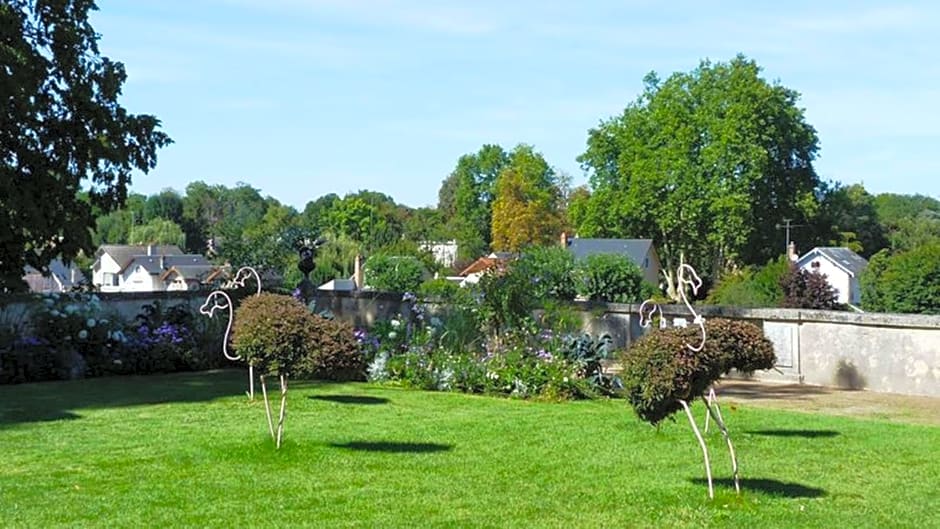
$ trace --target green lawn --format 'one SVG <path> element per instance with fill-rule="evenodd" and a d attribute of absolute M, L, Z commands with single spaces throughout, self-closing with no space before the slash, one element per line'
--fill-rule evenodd
<path fill-rule="evenodd" d="M 936 500 L 940 483 L 940 428 L 740 407 L 726 412 L 741 464 L 745 490 L 739 498 L 730 487 L 730 464 L 717 432 L 709 435 L 718 485 L 714 502 L 708 499 L 699 449 L 686 422 L 666 423 L 658 431 L 638 421 L 624 401 L 545 403 L 378 387 L 364 384 L 295 383 L 289 395 L 285 446 L 277 452 L 268 436 L 262 402 L 247 402 L 244 372 L 224 372 L 89 380 L 0 387 L 0 526 L 11 527 L 569 527 L 928 527 L 940 526 Z"/>

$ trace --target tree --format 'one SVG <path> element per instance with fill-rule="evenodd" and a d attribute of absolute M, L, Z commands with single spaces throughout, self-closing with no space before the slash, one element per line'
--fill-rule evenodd
<path fill-rule="evenodd" d="M 0 90 L 3 95 L 0 125 L 0 291 L 26 289 L 21 279 L 25 264 L 43 270 L 55 256 L 70 262 L 82 251 L 93 253 L 91 232 L 95 225 L 94 210 L 106 215 L 124 203 L 134 170 L 147 172 L 156 165 L 156 151 L 172 141 L 159 129 L 159 120 L 153 116 L 129 114 L 117 101 L 127 74 L 123 65 L 99 54 L 97 43 L 99 36 L 87 20 L 89 11 L 97 8 L 92 0 L 49 1 L 7 0 L 0 5 Z M 88 201 L 80 200 L 77 195 L 86 185 Z"/>
<path fill-rule="evenodd" d="M 143 212 L 145 223 L 157 218 L 161 218 L 173 221 L 178 224 L 182 223 L 183 215 L 183 200 L 179 193 L 172 189 L 165 189 L 157 194 L 149 196 L 146 200 Z"/>
<path fill-rule="evenodd" d="M 420 260 L 413 256 L 399 256 L 379 254 L 369 258 L 364 265 L 364 281 L 370 287 L 378 291 L 403 293 L 408 292 L 414 293 L 425 279 L 426 271 Z"/>
<path fill-rule="evenodd" d="M 492 225 L 491 233 L 493 250 L 517 252 L 528 246 L 551 244 L 558 236 L 563 226 L 561 207 L 561 195 L 555 174 L 541 155 L 526 145 L 520 145 L 511 153 L 509 162 L 496 179 L 491 219 Z"/>
<path fill-rule="evenodd" d="M 875 196 L 874 203 L 880 221 L 886 232 L 893 252 L 902 252 L 912 250 L 918 247 L 940 241 L 940 201 L 923 195 L 903 195 L 886 193 Z"/>
<path fill-rule="evenodd" d="M 484 145 L 477 153 L 461 156 L 453 172 L 444 182 L 441 192 L 441 205 L 449 204 L 451 199 L 447 196 L 450 187 L 454 188 L 452 202 L 453 215 L 446 219 L 450 232 L 453 233 L 458 243 L 458 260 L 463 261 L 477 258 L 488 250 L 491 242 L 491 214 L 495 180 L 509 162 L 509 156 L 499 145 Z M 441 209 L 446 212 L 446 208 Z"/>
<path fill-rule="evenodd" d="M 643 274 L 637 265 L 625 256 L 612 254 L 597 254 L 588 256 L 583 262 L 578 263 L 576 272 L 579 279 L 577 285 L 578 293 L 590 301 L 622 303 L 637 303 L 649 298 L 655 293 L 655 287 L 643 281 Z"/>
<path fill-rule="evenodd" d="M 878 214 L 875 205 L 875 197 L 868 193 L 861 184 L 846 186 L 835 184 L 824 192 L 818 213 L 813 219 L 811 228 L 816 232 L 816 242 L 821 245 L 834 246 L 845 246 L 867 258 L 889 245 L 883 225 L 879 221 Z"/>
<path fill-rule="evenodd" d="M 136 245 L 147 245 L 151 244 L 185 246 L 185 234 L 179 225 L 170 220 L 159 218 L 155 218 L 146 224 L 132 227 L 128 234 L 128 243 Z"/>
<path fill-rule="evenodd" d="M 885 251 L 874 256 L 861 278 L 862 302 L 866 310 L 884 312 L 933 314 L 940 314 L 940 242 L 934 242 L 909 251 L 891 255 Z"/>
<path fill-rule="evenodd" d="M 762 264 L 780 253 L 782 246 L 775 224 L 787 217 L 803 223 L 818 207 L 819 180 L 812 166 L 819 145 L 816 134 L 797 105 L 798 93 L 760 77 L 760 69 L 755 62 L 739 56 L 726 63 L 703 62 L 691 73 L 675 73 L 663 82 L 653 73 L 646 76 L 644 93 L 619 116 L 609 119 L 589 132 L 588 149 L 578 159 L 589 173 L 592 193 L 586 204 L 579 203 L 577 233 L 591 237 L 652 237 L 661 258 L 670 294 L 674 294 L 674 272 L 680 263 L 689 262 L 708 275 L 739 265 Z"/>

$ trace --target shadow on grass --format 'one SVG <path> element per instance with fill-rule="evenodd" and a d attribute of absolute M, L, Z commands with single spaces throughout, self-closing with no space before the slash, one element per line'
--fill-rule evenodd
<path fill-rule="evenodd" d="M 780 437 L 799 437 L 811 439 L 816 438 L 829 438 L 841 435 L 840 432 L 832 430 L 804 430 L 774 429 L 769 429 L 765 430 L 751 430 L 743 433 L 756 435 Z"/>
<path fill-rule="evenodd" d="M 825 496 L 826 492 L 824 489 L 808 486 L 797 483 L 790 483 L 772 479 L 746 478 L 741 478 L 740 483 L 742 490 L 763 493 L 774 496 L 790 498 L 816 498 Z M 727 478 L 714 479 L 714 485 L 718 487 L 722 487 L 734 490 L 734 485 L 733 479 Z M 693 483 L 707 487 L 707 479 L 703 478 L 691 478 Z"/>
<path fill-rule="evenodd" d="M 337 448 L 360 451 L 392 453 L 428 453 L 448 451 L 452 449 L 452 445 L 433 443 L 388 442 L 388 441 L 373 442 L 361 441 L 352 441 L 345 443 L 330 443 L 329 446 Z"/>
<path fill-rule="evenodd" d="M 719 398 L 726 397 L 733 397 L 744 400 L 751 399 L 782 399 L 799 400 L 814 395 L 825 395 L 833 392 L 829 388 L 800 384 L 762 384 L 753 381 L 731 379 L 723 380 L 715 388 Z"/>
<path fill-rule="evenodd" d="M 386 404 L 390 402 L 387 398 L 376 397 L 356 395 L 315 395 L 308 397 L 312 400 L 317 400 L 343 404 L 376 405 Z"/>
<path fill-rule="evenodd" d="M 223 370 L 143 376 L 123 376 L 94 378 L 71 381 L 47 382 L 0 386 L 0 429 L 23 423 L 81 419 L 82 415 L 76 412 L 83 409 L 100 409 L 177 402 L 203 402 L 223 397 L 244 396 L 248 387 L 247 370 Z"/>

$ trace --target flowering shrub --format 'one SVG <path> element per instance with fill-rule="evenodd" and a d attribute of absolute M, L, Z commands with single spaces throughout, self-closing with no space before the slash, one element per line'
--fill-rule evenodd
<path fill-rule="evenodd" d="M 123 372 L 121 352 L 127 341 L 123 323 L 118 317 L 103 310 L 99 299 L 95 294 L 79 293 L 60 294 L 53 293 L 43 296 L 41 304 L 33 313 L 31 318 L 35 340 L 52 351 L 56 358 L 57 378 L 75 378 Z"/>

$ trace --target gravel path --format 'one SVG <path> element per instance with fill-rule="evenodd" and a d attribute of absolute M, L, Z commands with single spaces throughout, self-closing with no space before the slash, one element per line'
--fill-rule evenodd
<path fill-rule="evenodd" d="M 912 396 L 854 390 L 847 390 L 800 384 L 780 384 L 735 380 L 724 380 L 716 388 L 720 401 L 806 412 L 821 413 L 936 426 L 940 426 L 940 397 Z"/>

